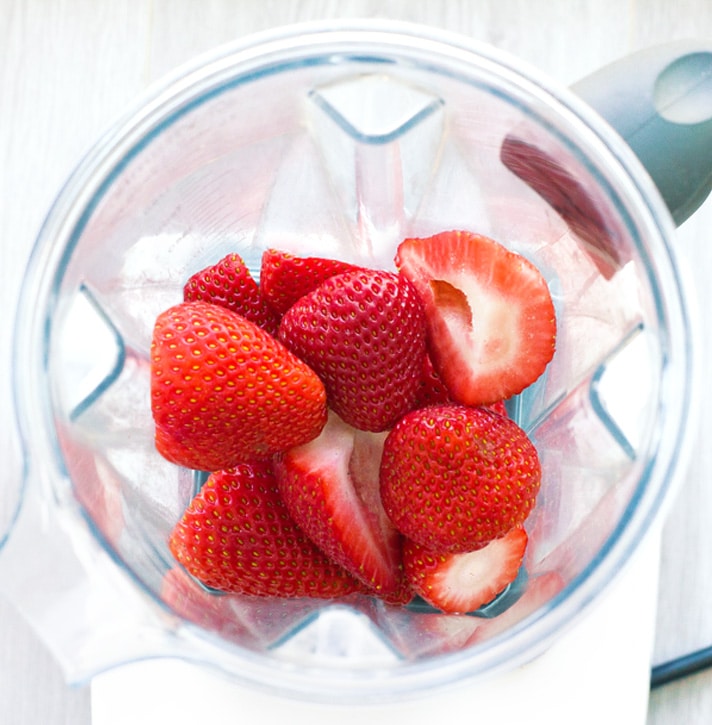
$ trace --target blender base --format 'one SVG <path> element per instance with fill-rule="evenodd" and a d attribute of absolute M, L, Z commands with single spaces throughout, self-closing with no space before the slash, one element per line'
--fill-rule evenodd
<path fill-rule="evenodd" d="M 649 534 L 607 595 L 539 658 L 510 672 L 413 701 L 360 708 L 319 705 L 273 697 L 239 686 L 196 666 L 182 661 L 155 660 L 136 663 L 96 676 L 91 685 L 92 725 L 150 725 L 169 721 L 177 725 L 192 725 L 205 716 L 207 702 L 213 711 L 217 702 L 221 713 L 237 712 L 241 722 L 264 723 L 289 722 L 293 725 L 331 723 L 336 715 L 341 725 L 359 725 L 366 719 L 373 725 L 390 725 L 396 718 L 411 725 L 433 722 L 445 712 L 470 710 L 473 722 L 489 716 L 502 725 L 529 723 L 596 725 L 602 722 L 623 722 L 633 725 L 646 723 L 655 623 L 661 533 L 656 529 Z"/>

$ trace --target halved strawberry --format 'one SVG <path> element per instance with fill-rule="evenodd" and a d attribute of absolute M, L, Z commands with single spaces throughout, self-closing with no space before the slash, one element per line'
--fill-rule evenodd
<path fill-rule="evenodd" d="M 428 329 L 429 350 L 434 366 L 454 399 L 468 405 L 490 404 L 517 394 L 540 377 L 554 354 L 556 333 L 555 311 L 546 281 L 532 263 L 493 240 L 477 234 L 453 231 L 441 233 L 431 237 L 407 239 L 400 244 L 395 260 L 398 268 L 417 288 L 424 302 Z"/>
<path fill-rule="evenodd" d="M 331 411 L 328 421 L 319 437 L 308 443 L 278 455 L 273 465 L 281 494 L 290 515 L 323 552 L 380 596 L 388 597 L 402 591 L 401 538 L 384 512 L 379 495 L 379 466 L 385 433 L 371 433 L 357 430 L 343 421 Z"/>
<path fill-rule="evenodd" d="M 338 260 L 318 257 L 300 257 L 275 249 L 268 249 L 263 253 L 260 274 L 260 287 L 264 296 L 272 308 L 281 315 L 302 297 L 312 291 L 328 278 L 343 272 L 357 270 L 358 266 Z"/>
<path fill-rule="evenodd" d="M 403 417 L 388 435 L 383 450 L 380 474 L 381 497 L 387 514 L 404 536 L 437 553 L 470 551 L 484 546 L 525 521 L 534 506 L 541 480 L 541 468 L 536 449 L 523 430 L 512 420 L 486 408 L 455 405 L 440 405 L 416 410 Z"/>
<path fill-rule="evenodd" d="M 417 394 L 425 352 L 425 325 L 423 309 L 417 292 L 408 280 L 392 272 L 362 269 L 332 276 L 310 293 L 304 296 L 285 313 L 280 324 L 279 339 L 317 373 L 324 383 L 329 404 L 346 422 L 360 429 L 377 432 L 388 429 L 406 412 L 410 410 Z"/>
<path fill-rule="evenodd" d="M 215 264 L 200 271 L 191 276 L 184 286 L 184 301 L 192 301 L 201 300 L 225 307 L 247 318 L 271 334 L 276 335 L 279 323 L 279 315 L 269 306 L 258 285 L 251 275 L 243 259 L 237 253 L 230 253 Z"/>
<path fill-rule="evenodd" d="M 492 541 L 484 547 L 474 551 L 454 554 L 437 554 L 409 540 L 404 541 L 403 555 L 405 572 L 415 592 L 434 607 L 446 613 L 461 614 L 471 612 L 491 601 L 516 578 L 522 563 L 527 544 L 527 535 L 523 527 L 515 527 L 501 537 Z"/>
<path fill-rule="evenodd" d="M 211 474 L 199 492 L 193 499 L 170 535 L 169 544 L 171 552 L 186 570 L 205 585 L 221 591 L 259 596 L 333 598 L 363 589 L 358 582 L 324 555 L 302 532 L 290 517 L 278 491 L 271 463 L 263 461 L 244 464 Z"/>
<path fill-rule="evenodd" d="M 180 465 L 210 471 L 227 468 L 248 459 L 267 456 L 316 437 L 326 421 L 326 394 L 323 384 L 311 369 L 265 331 L 245 318 L 225 308 L 206 302 L 181 302 L 159 315 L 155 323 L 151 351 L 151 400 L 158 450 L 169 460 Z"/>

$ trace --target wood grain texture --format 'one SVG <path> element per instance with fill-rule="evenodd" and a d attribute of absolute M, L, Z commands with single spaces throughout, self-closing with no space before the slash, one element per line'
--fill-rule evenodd
<path fill-rule="evenodd" d="M 12 311 L 21 274 L 41 221 L 58 188 L 86 148 L 154 81 L 196 55 L 241 36 L 291 22 L 346 17 L 385 18 L 418 22 L 454 31 L 508 50 L 566 85 L 627 52 L 652 44 L 692 36 L 712 37 L 712 4 L 707 0 L 507 0 L 202 0 L 114 0 L 0 0 L 0 302 L 3 310 Z M 664 537 L 655 660 L 660 661 L 712 642 L 712 567 L 707 566 L 707 552 L 712 551 L 712 529 L 706 524 L 712 513 L 710 423 L 703 417 L 695 444 L 689 475 L 670 511 Z M 11 725 L 83 725 L 89 722 L 88 690 L 66 690 L 50 657 L 12 610 L 0 603 L 0 723 Z M 706 673 L 653 693 L 647 725 L 708 723 L 712 707 L 712 673 Z M 709 202 L 679 231 L 681 256 L 688 261 L 703 311 L 711 308 L 712 251 L 707 238 L 712 227 L 712 206 Z M 10 492 L 19 474 L 17 449 L 8 414 L 11 393 L 6 373 L 0 376 L 0 410 L 3 414 L 0 448 L 11 460 L 3 469 L 2 484 Z M 712 334 L 702 335 L 702 364 L 710 369 Z M 0 345 L 0 371 L 9 367 L 9 344 Z M 10 333 L 8 315 L 0 322 L 3 339 Z"/>

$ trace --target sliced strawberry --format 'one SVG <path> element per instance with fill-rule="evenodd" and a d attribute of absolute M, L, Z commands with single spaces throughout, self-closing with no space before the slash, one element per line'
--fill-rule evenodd
<path fill-rule="evenodd" d="M 384 512 L 379 495 L 379 466 L 385 433 L 371 433 L 359 431 L 345 423 L 335 413 L 329 413 L 329 419 L 320 436 L 309 443 L 292 449 L 276 457 L 274 467 L 281 495 L 292 517 L 323 552 L 380 596 L 389 597 L 402 591 L 401 538 Z"/>
<path fill-rule="evenodd" d="M 491 601 L 515 579 L 521 566 L 527 544 L 527 535 L 523 527 L 516 527 L 500 538 L 494 540 L 484 547 L 474 551 L 456 554 L 437 554 L 409 540 L 404 541 L 403 557 L 406 574 L 415 592 L 434 607 L 446 613 L 461 614 L 471 612 Z"/>
<path fill-rule="evenodd" d="M 192 301 L 201 300 L 225 307 L 247 318 L 271 334 L 276 335 L 279 323 L 279 316 L 269 305 L 263 296 L 257 283 L 251 275 L 243 259 L 236 252 L 226 256 L 217 263 L 194 274 L 184 285 L 184 301 Z"/>
<path fill-rule="evenodd" d="M 446 232 L 427 238 L 406 240 L 399 246 L 395 260 L 398 268 L 417 288 L 424 302 L 427 322 L 429 351 L 435 368 L 455 400 L 468 405 L 487 405 L 517 394 L 540 377 L 554 354 L 556 333 L 555 311 L 546 281 L 532 263 L 489 238 L 468 232 Z"/>
<path fill-rule="evenodd" d="M 388 435 L 383 450 L 380 474 L 381 497 L 387 514 L 404 536 L 437 553 L 459 553 L 480 548 L 524 522 L 534 506 L 541 480 L 541 468 L 536 449 L 523 430 L 509 418 L 482 407 L 443 405 L 416 410 L 403 417 Z"/>
<path fill-rule="evenodd" d="M 274 249 L 269 249 L 263 252 L 260 275 L 260 287 L 264 296 L 272 308 L 281 315 L 302 297 L 312 291 L 328 278 L 347 271 L 358 270 L 358 266 L 338 260 L 318 257 L 300 257 Z"/>
<path fill-rule="evenodd" d="M 282 318 L 278 339 L 315 370 L 324 383 L 329 404 L 346 422 L 360 429 L 377 432 L 390 428 L 404 413 L 411 409 L 418 391 L 425 351 L 425 325 L 423 308 L 415 288 L 404 278 L 392 272 L 361 269 L 332 276 L 292 306 Z"/>
<path fill-rule="evenodd" d="M 334 598 L 362 589 L 359 583 L 325 556 L 299 529 L 289 515 L 280 496 L 270 462 L 254 462 L 211 474 L 199 492 L 193 499 L 170 535 L 169 546 L 176 559 L 196 578 L 207 586 L 226 592 L 263 596 Z"/>
<path fill-rule="evenodd" d="M 326 421 L 326 394 L 323 384 L 311 369 L 265 331 L 245 318 L 223 307 L 200 301 L 180 303 L 159 315 L 155 324 L 151 352 L 151 383 L 152 411 L 156 427 L 156 444 L 159 451 L 171 461 L 188 467 L 211 471 L 230 467 L 247 459 L 267 456 L 316 437 Z"/>

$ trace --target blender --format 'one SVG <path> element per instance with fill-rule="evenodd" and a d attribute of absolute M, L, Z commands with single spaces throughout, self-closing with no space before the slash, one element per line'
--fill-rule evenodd
<path fill-rule="evenodd" d="M 15 404 L 25 457 L 24 477 L 3 499 L 0 559 L 2 590 L 27 616 L 75 682 L 122 663 L 160 655 L 203 663 L 252 688 L 305 701 L 363 703 L 402 701 L 518 666 L 540 654 L 610 586 L 663 508 L 685 456 L 695 376 L 689 300 L 671 245 L 673 231 L 707 195 L 705 106 L 695 102 L 705 49 L 675 46 L 638 58 L 565 92 L 505 55 L 463 39 L 411 26 L 366 23 L 288 28 L 225 48 L 162 84 L 97 143 L 67 182 L 45 221 L 27 270 L 16 325 Z M 494 237 L 535 262 L 548 279 L 560 323 L 556 355 L 545 376 L 511 403 L 511 414 L 537 444 L 544 471 L 539 503 L 527 523 L 531 542 L 523 572 L 507 591 L 469 617 L 452 617 L 421 607 L 394 607 L 366 598 L 353 602 L 258 600 L 210 593 L 179 570 L 167 549 L 167 535 L 199 484 L 200 475 L 165 462 L 154 450 L 148 391 L 148 347 L 155 315 L 178 300 L 189 275 L 234 250 L 255 270 L 267 247 L 386 267 L 403 236 L 423 236 L 448 228 L 465 228 Z M 622 135 L 615 133 L 580 97 L 589 100 Z"/>

